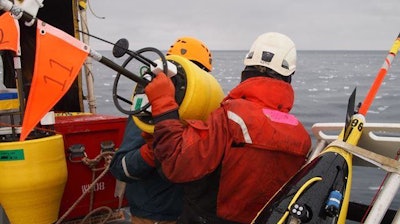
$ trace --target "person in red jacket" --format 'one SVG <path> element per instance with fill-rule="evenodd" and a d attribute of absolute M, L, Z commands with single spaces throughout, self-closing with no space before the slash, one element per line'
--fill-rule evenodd
<path fill-rule="evenodd" d="M 171 182 L 184 183 L 184 210 L 177 223 L 217 223 L 250 223 L 264 204 L 306 163 L 306 156 L 311 146 L 311 139 L 301 122 L 293 115 L 289 113 L 294 103 L 294 92 L 290 83 L 296 68 L 296 50 L 293 41 L 283 34 L 271 32 L 260 35 L 256 40 L 244 60 L 245 67 L 241 76 L 241 81 L 226 97 L 219 108 L 212 112 L 207 121 L 193 120 L 182 121 L 179 117 L 177 104 L 174 98 L 174 86 L 169 78 L 161 72 L 146 86 L 145 91 L 152 106 L 152 112 L 155 122 L 154 140 L 153 145 L 155 156 L 160 162 L 163 173 Z"/>

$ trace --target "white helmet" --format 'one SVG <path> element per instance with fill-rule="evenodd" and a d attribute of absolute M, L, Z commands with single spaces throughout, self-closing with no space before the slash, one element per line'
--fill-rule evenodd
<path fill-rule="evenodd" d="M 253 66 L 258 65 L 270 68 L 271 69 L 283 76 L 289 76 L 293 74 L 296 68 L 296 50 L 294 42 L 288 37 L 280 33 L 272 32 L 268 32 L 270 33 L 265 33 L 259 36 L 252 45 L 251 49 L 244 59 L 244 64 L 247 66 Z"/>

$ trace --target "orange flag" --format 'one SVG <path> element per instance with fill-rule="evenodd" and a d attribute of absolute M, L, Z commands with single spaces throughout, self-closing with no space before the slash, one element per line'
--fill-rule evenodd
<path fill-rule="evenodd" d="M 16 54 L 19 48 L 19 36 L 20 34 L 18 21 L 12 17 L 12 15 L 8 12 L 4 12 L 0 17 L 0 50 L 13 50 Z"/>
<path fill-rule="evenodd" d="M 20 137 L 20 141 L 23 141 L 44 116 L 62 97 L 68 90 L 72 84 L 87 57 L 90 50 L 88 46 L 66 33 L 50 25 L 38 20 L 37 23 L 36 51 L 33 78 L 29 94 Z"/>

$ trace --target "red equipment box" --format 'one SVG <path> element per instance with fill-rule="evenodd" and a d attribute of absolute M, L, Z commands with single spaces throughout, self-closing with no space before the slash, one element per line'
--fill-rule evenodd
<path fill-rule="evenodd" d="M 92 114 L 86 114 L 74 116 L 56 116 L 55 131 L 64 135 L 64 144 L 66 156 L 68 173 L 68 177 L 61 204 L 59 216 L 61 216 L 68 210 L 90 185 L 104 170 L 104 158 L 96 166 L 90 167 L 81 161 L 83 156 L 93 160 L 101 154 L 102 150 L 101 144 L 113 142 L 114 148 L 118 148 L 123 138 L 127 117 Z M 89 192 L 65 219 L 69 220 L 82 217 L 89 213 L 91 204 L 93 209 L 104 206 L 114 209 L 118 208 L 119 199 L 114 197 L 115 185 L 115 179 L 109 171 L 95 186 L 92 200 Z M 122 206 L 127 206 L 126 200 L 124 199 Z M 70 147 L 75 148 L 74 153 L 71 153 Z"/>

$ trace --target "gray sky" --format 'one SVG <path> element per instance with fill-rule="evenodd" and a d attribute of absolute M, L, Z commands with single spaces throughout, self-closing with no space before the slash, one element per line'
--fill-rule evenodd
<path fill-rule="evenodd" d="M 202 40 L 212 50 L 247 50 L 258 35 L 270 31 L 281 32 L 291 37 L 299 50 L 389 50 L 400 31 L 400 0 L 273 0 L 131 0 L 89 0 L 90 8 L 96 16 L 105 17 L 105 19 L 96 18 L 88 9 L 88 22 L 91 33 L 112 42 L 116 42 L 120 38 L 127 38 L 130 42 L 130 48 L 134 50 L 146 47 L 155 47 L 161 50 L 167 49 L 179 36 L 192 36 Z M 95 50 L 111 50 L 112 46 L 92 38 L 90 44 Z"/>

